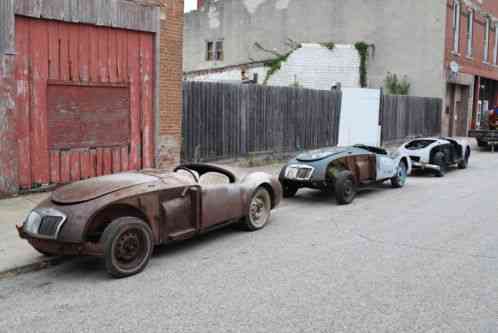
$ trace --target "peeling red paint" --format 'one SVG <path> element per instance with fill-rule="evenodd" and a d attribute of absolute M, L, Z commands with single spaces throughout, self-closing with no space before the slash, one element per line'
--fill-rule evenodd
<path fill-rule="evenodd" d="M 17 95 L 12 95 L 17 105 L 16 124 L 12 135 L 19 148 L 14 153 L 22 163 L 14 167 L 14 177 L 22 188 L 31 188 L 38 185 L 64 183 L 101 175 L 154 166 L 154 68 L 154 34 L 148 33 L 30 18 L 16 16 L 16 42 L 17 54 L 15 64 L 15 78 L 17 82 Z M 121 103 L 122 109 L 120 115 L 126 117 L 121 121 L 111 121 L 115 115 L 110 112 L 112 98 L 85 98 L 93 87 L 103 87 L 110 84 L 124 90 L 128 101 Z M 68 118 L 63 114 L 69 108 L 74 114 Z M 1 178 L 6 173 L 0 161 Z M 3 90 L 9 81 L 1 81 Z M 54 94 L 52 90 L 56 85 L 59 90 Z M 63 94 L 61 98 L 53 98 L 58 94 Z"/>

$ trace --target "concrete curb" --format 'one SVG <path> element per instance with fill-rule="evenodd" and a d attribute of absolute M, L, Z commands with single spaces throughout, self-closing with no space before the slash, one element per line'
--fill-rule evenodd
<path fill-rule="evenodd" d="M 44 258 L 32 263 L 20 266 L 5 270 L 0 272 L 0 280 L 3 279 L 14 277 L 19 275 L 28 273 L 42 270 L 51 267 L 56 266 L 60 264 L 69 260 L 71 258 L 67 257 L 56 256 L 54 257 L 50 257 Z"/>

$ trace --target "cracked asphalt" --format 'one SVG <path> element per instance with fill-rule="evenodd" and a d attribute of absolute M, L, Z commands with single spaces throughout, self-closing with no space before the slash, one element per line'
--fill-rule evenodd
<path fill-rule="evenodd" d="M 148 268 L 141 274 L 130 278 L 117 280 L 108 277 L 100 260 L 90 258 L 77 260 L 42 271 L 0 280 L 0 332 L 251 332 L 498 332 L 498 153 L 475 152 L 468 170 L 454 170 L 442 179 L 424 175 L 412 176 L 404 189 L 391 189 L 388 185 L 361 193 L 351 206 L 338 206 L 332 196 L 313 191 L 301 191 L 296 198 L 286 201 L 273 213 L 272 222 L 263 231 L 248 233 L 227 228 L 188 242 L 158 248 Z"/>

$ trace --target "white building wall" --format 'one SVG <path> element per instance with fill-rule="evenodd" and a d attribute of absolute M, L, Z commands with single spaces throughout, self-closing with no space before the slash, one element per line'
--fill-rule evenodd
<path fill-rule="evenodd" d="M 185 80 L 190 81 L 213 82 L 241 82 L 242 75 L 241 74 L 241 67 L 232 67 L 232 68 L 220 70 L 214 70 L 196 73 L 186 74 L 185 76 Z M 259 83 L 263 82 L 269 69 L 269 68 L 262 65 L 261 66 L 253 67 L 246 69 L 246 74 L 249 79 L 253 79 L 254 74 L 258 74 L 258 79 Z"/>
<path fill-rule="evenodd" d="M 352 45 L 336 45 L 332 51 L 319 44 L 303 44 L 302 47 L 293 52 L 289 57 L 286 62 L 281 64 L 281 69 L 272 75 L 266 84 L 269 86 L 290 86 L 298 83 L 300 87 L 312 89 L 328 90 L 337 83 L 341 83 L 341 86 L 345 88 L 352 88 L 359 87 L 359 72 L 360 58 L 357 50 Z M 218 69 L 207 72 L 194 73 L 186 75 L 185 79 L 193 81 L 216 82 L 241 82 L 241 69 L 237 67 L 227 69 L 223 70 Z M 269 67 L 262 65 L 246 69 L 247 77 L 252 79 L 254 74 L 257 73 L 259 83 L 264 83 Z"/>
<path fill-rule="evenodd" d="M 360 58 L 358 52 L 353 45 L 336 45 L 332 51 L 319 44 L 303 44 L 301 48 L 295 51 L 291 54 L 286 62 L 282 64 L 281 69 L 271 76 L 267 85 L 276 86 L 288 86 L 296 82 L 302 87 L 311 89 L 328 90 L 337 83 L 341 83 L 342 87 L 347 88 L 352 88 L 359 87 L 359 74 Z"/>

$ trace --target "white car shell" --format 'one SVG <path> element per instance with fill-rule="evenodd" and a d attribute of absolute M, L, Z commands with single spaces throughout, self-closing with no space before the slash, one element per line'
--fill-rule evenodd
<path fill-rule="evenodd" d="M 414 169 L 430 169 L 436 171 L 440 171 L 440 166 L 435 164 L 434 163 L 433 158 L 435 149 L 443 149 L 446 147 L 457 148 L 451 159 L 448 159 L 448 164 L 450 165 L 459 163 L 465 158 L 466 154 L 470 155 L 470 145 L 464 140 L 449 138 L 426 137 L 424 138 L 419 138 L 413 139 L 403 144 L 398 150 L 401 154 L 409 156 Z"/>

